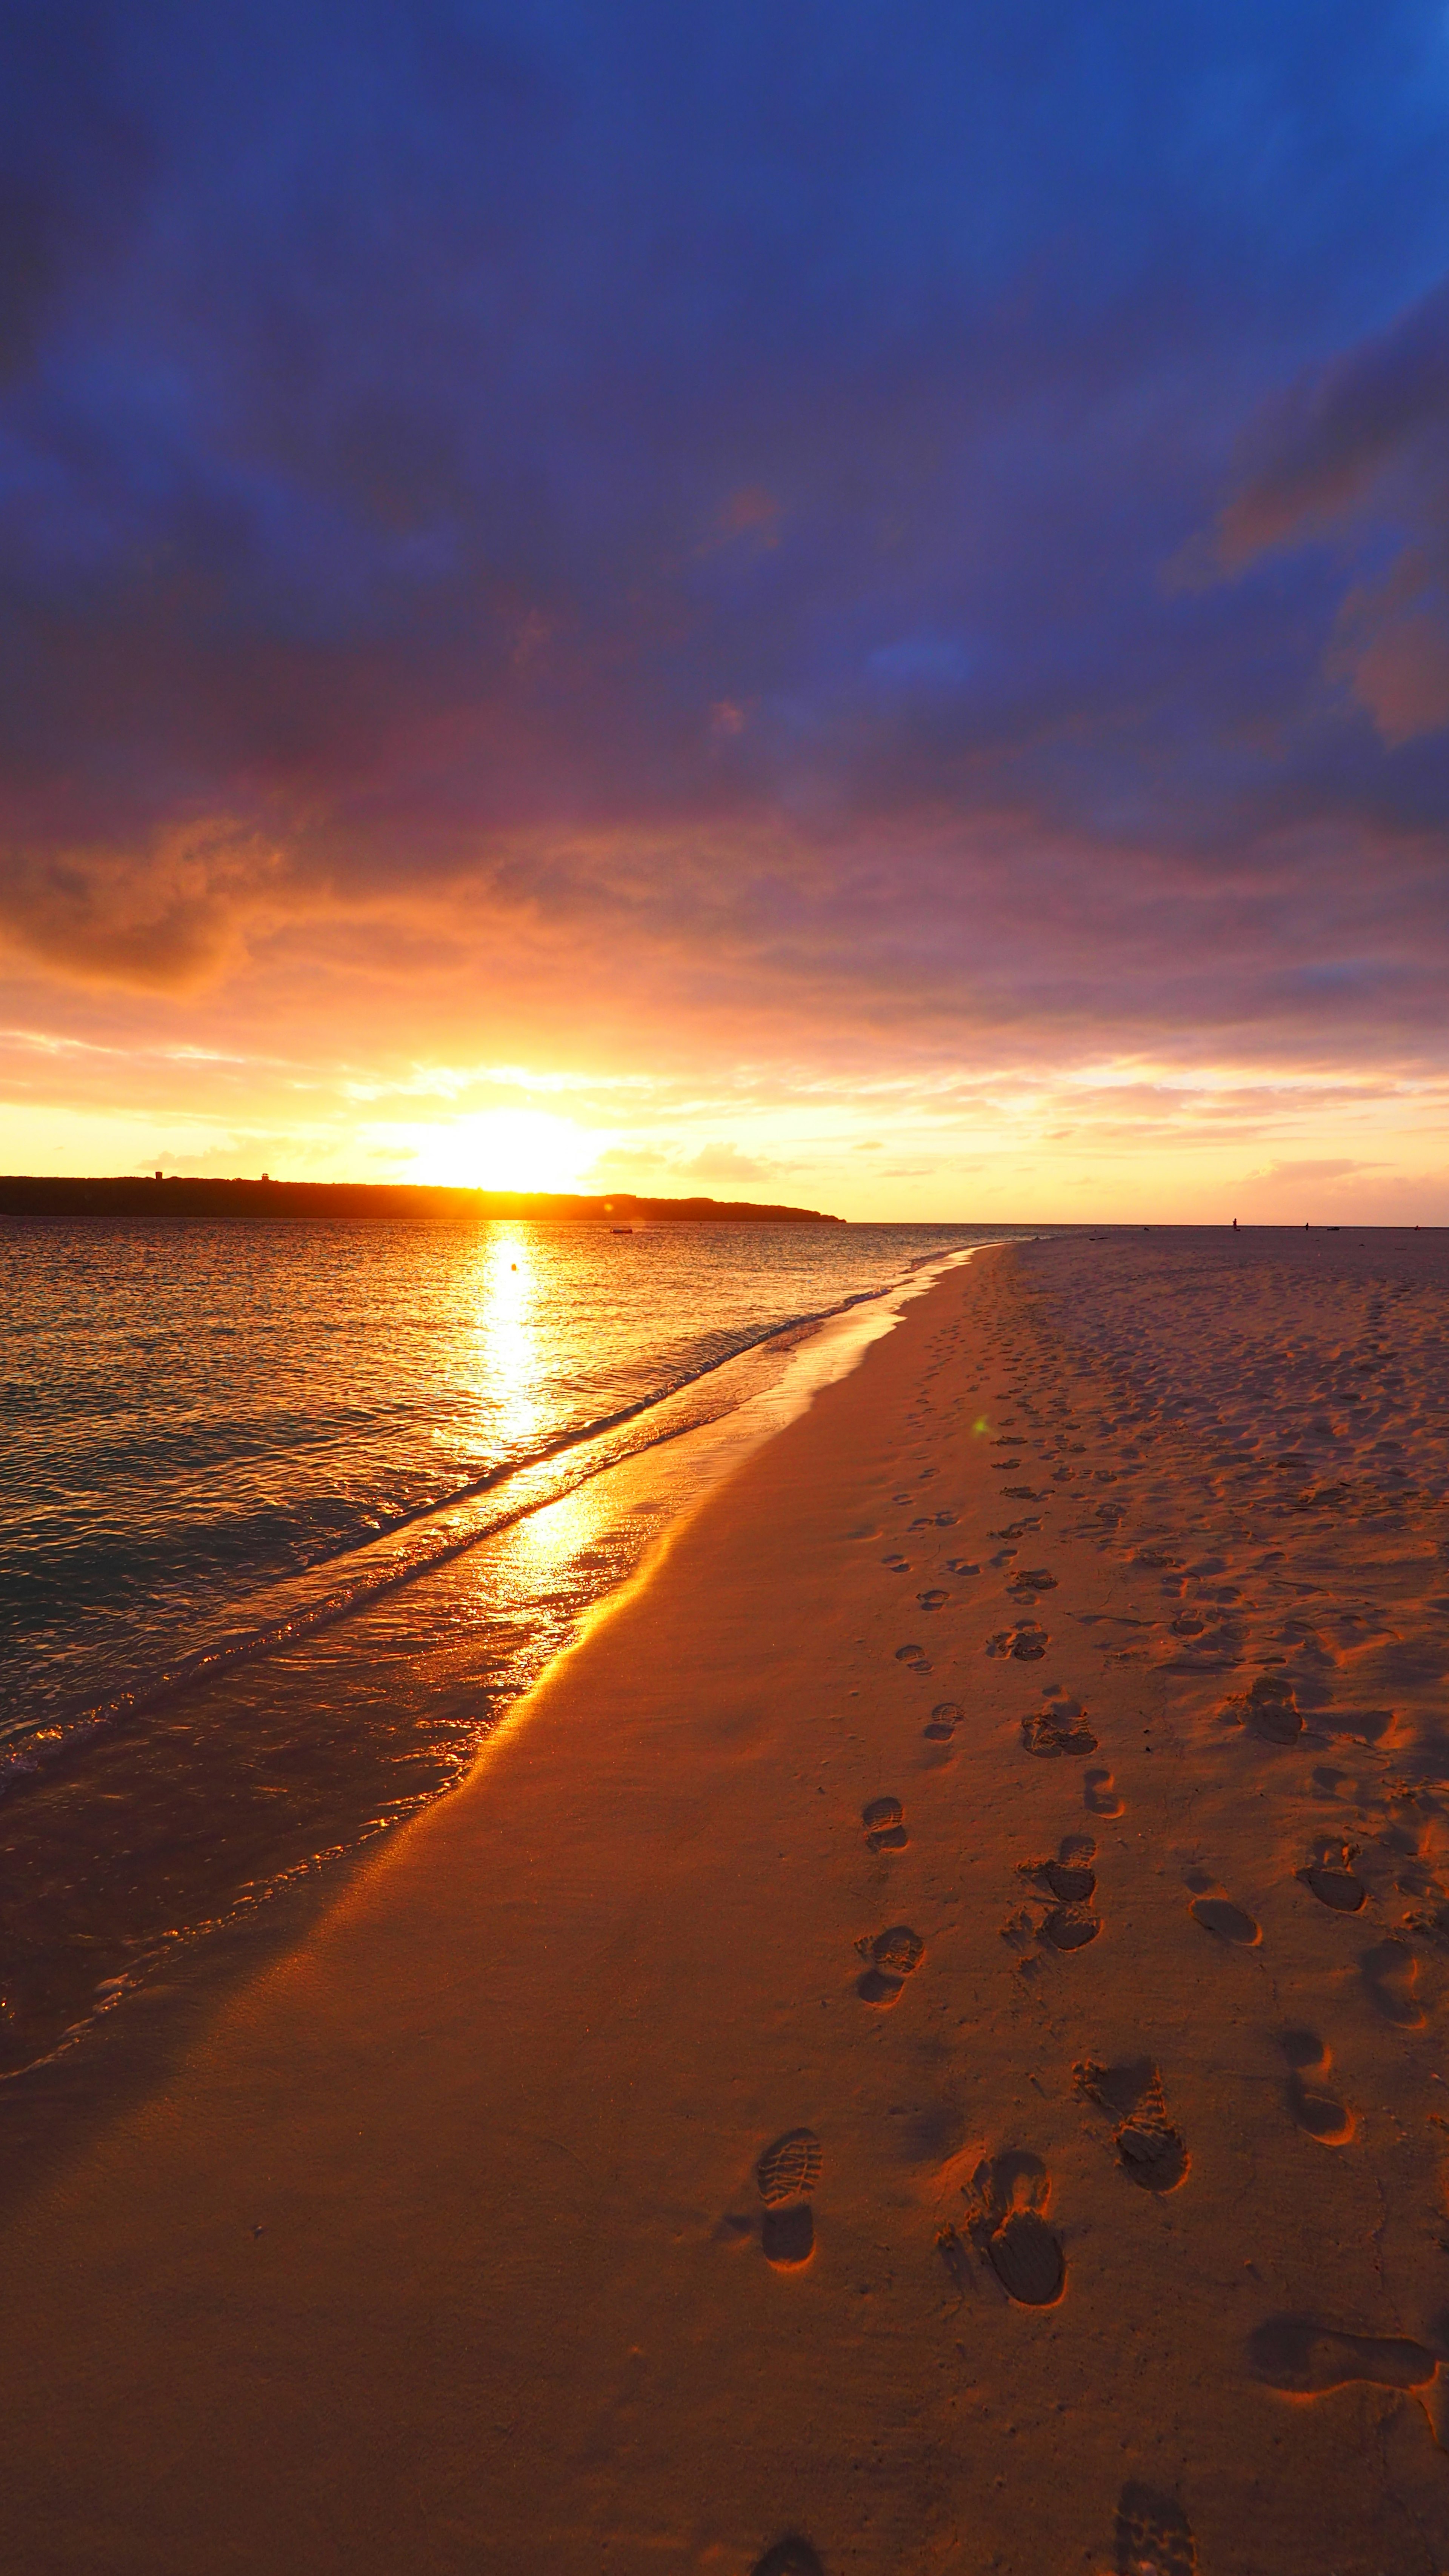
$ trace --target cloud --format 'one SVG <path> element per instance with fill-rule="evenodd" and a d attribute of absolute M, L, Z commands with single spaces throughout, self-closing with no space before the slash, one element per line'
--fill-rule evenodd
<path fill-rule="evenodd" d="M 1309 1157 L 1296 1160 L 1275 1161 L 1247 1175 L 1249 1182 L 1265 1182 L 1277 1184 L 1329 1183 L 1381 1170 L 1382 1166 L 1345 1158 Z"/>
<path fill-rule="evenodd" d="M 716 513 L 709 536 L 702 551 L 742 539 L 759 549 L 772 549 L 779 541 L 781 505 L 771 493 L 755 484 L 729 494 Z"/>
<path fill-rule="evenodd" d="M 1291 387 L 1265 405 L 1245 442 L 1244 472 L 1219 521 L 1224 559 L 1240 566 L 1265 551 L 1324 531 L 1367 504 L 1381 478 L 1421 457 L 1437 481 L 1449 415 L 1449 279 L 1443 279 L 1388 324 L 1327 364 L 1307 370 Z"/>
<path fill-rule="evenodd" d="M 1449 281 L 1444 279 L 1391 322 L 1326 365 L 1309 371 L 1263 410 L 1245 444 L 1245 469 L 1218 522 L 1222 560 L 1238 570 L 1266 553 L 1333 536 L 1380 554 L 1386 528 L 1410 535 L 1386 568 L 1352 587 L 1341 606 L 1325 664 L 1331 675 L 1345 680 L 1391 750 L 1449 726 Z"/>
<path fill-rule="evenodd" d="M 1449 621 L 1426 610 L 1376 632 L 1366 645 L 1355 667 L 1354 684 L 1387 743 L 1395 746 L 1449 726 Z"/>
<path fill-rule="evenodd" d="M 744 1153 L 731 1143 L 710 1143 L 678 1167 L 681 1178 L 729 1185 L 774 1182 L 784 1177 L 785 1167 L 766 1158 Z"/>
<path fill-rule="evenodd" d="M 768 1061 L 782 1081 L 1073 1071 L 1097 1057 L 1274 1069 L 1442 1064 L 1449 634 L 1443 607 L 1445 320 L 1434 168 L 1446 137 L 1440 33 L 1394 0 L 1325 42 L 1300 10 L 912 6 L 906 33 L 860 0 L 817 22 L 752 4 L 709 14 L 360 0 L 343 25 L 267 0 L 196 47 L 178 8 L 108 13 L 60 0 L 5 27 L 0 116 L 17 209 L 0 290 L 0 917 L 17 982 L 93 1026 L 137 992 L 191 1035 L 227 1022 L 255 1055 L 279 1026 L 367 1086 L 423 1059 L 601 1065 L 618 1075 Z M 1238 579 L 1171 590 L 1161 571 L 1205 527 Z"/>
<path fill-rule="evenodd" d="M 250 830 L 207 819 L 161 830 L 148 851 L 87 847 L 13 852 L 0 880 L 0 929 L 19 949 L 76 982 L 121 982 L 145 989 L 185 988 L 210 980 L 239 954 L 245 926 L 277 906 L 282 866 L 280 854 Z"/>
<path fill-rule="evenodd" d="M 1283 1224 L 1444 1225 L 1449 1216 L 1449 1168 L 1438 1162 L 1414 1170 L 1394 1161 L 1310 1156 L 1277 1160 L 1246 1175 L 1230 1193 L 1232 1204 L 1256 1221 Z"/>

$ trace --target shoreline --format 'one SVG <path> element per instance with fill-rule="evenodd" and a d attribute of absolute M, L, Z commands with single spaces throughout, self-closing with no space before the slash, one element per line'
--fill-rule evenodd
<path fill-rule="evenodd" d="M 260 1659 L 296 1634 L 352 1616 L 383 1588 L 425 1579 L 431 1571 L 575 1491 L 582 1482 L 627 1464 L 682 1428 L 671 1420 L 706 1382 L 792 1351 L 803 1337 L 828 1330 L 857 1306 L 888 1300 L 952 1254 L 939 1247 L 915 1258 L 901 1278 L 887 1286 L 854 1290 L 834 1306 L 781 1318 L 737 1346 L 702 1362 L 670 1386 L 644 1395 L 586 1422 L 558 1427 L 533 1454 L 505 1459 L 441 1493 L 395 1510 L 303 1569 L 265 1577 L 253 1603 L 228 1601 L 206 1613 L 214 1632 L 201 1649 L 168 1651 L 157 1671 L 90 1690 L 47 1711 L 0 1715 L 0 1780 L 31 1770 L 38 1745 L 59 1739 L 47 1761 L 121 1718 L 137 1715 L 241 1663 Z M 665 1426 L 637 1449 L 608 1450 L 611 1439 L 657 1419 Z M 552 1470 L 563 1472 L 582 1455 L 582 1472 L 574 1484 L 536 1491 Z M 433 1535 L 433 1550 L 408 1559 L 403 1550 Z M 491 1521 L 481 1518 L 495 1501 L 506 1506 Z M 748 1394 L 727 1407 L 729 1413 L 751 1400 Z"/>
<path fill-rule="evenodd" d="M 1267 1454 L 1287 1401 L 1246 1383 L 1269 1440 L 1222 1447 L 1261 1283 L 1248 1255 L 1118 1251 L 1086 1277 L 1079 1241 L 972 1256 L 693 1510 L 496 1731 L 465 1786 L 392 1838 L 300 1947 L 231 1994 L 154 2096 L 129 2108 L 6 2228 L 12 2546 L 26 2570 L 433 2570 L 750 2572 L 788 2534 L 805 2534 L 825 2572 L 1204 2569 L 1218 2576 L 1432 2576 L 1447 2552 L 1442 2151 L 1428 2108 L 1446 1980 L 1432 1916 L 1448 1805 L 1424 1567 L 1438 1563 L 1438 1505 L 1408 1436 L 1376 1432 L 1345 1476 L 1347 1431 L 1307 1431 L 1289 1482 Z M 1425 1295 L 1418 1333 L 1428 1371 L 1443 1310 Z M 1186 1290 L 1204 1299 L 1197 1346 L 1177 1330 Z M 1336 1449 L 1338 1485 L 1315 1481 L 1315 1444 Z"/>
<path fill-rule="evenodd" d="M 799 1319 L 710 1365 L 707 1376 L 734 1371 L 741 1383 L 726 1411 L 695 1423 L 684 1412 L 698 1379 L 651 1403 L 664 1427 L 642 1448 L 600 1457 L 578 1482 L 525 1503 L 493 1526 L 458 1530 L 477 1497 L 429 1508 L 446 1541 L 435 1555 L 372 1588 L 378 1597 L 403 1581 L 445 1634 L 452 1623 L 449 1595 L 457 1585 L 509 1581 L 494 1565 L 499 1549 L 523 1548 L 539 1570 L 579 1545 L 575 1522 L 596 1545 L 600 1512 L 627 1564 L 571 1612 L 564 1639 L 543 1646 L 539 1671 L 507 1688 L 489 1682 L 497 1713 L 458 1777 L 440 1784 L 407 1814 L 288 1865 L 274 1882 L 208 1920 L 129 1952 L 88 1935 L 77 2003 L 85 2007 L 98 1968 L 124 1970 L 124 1986 L 54 2030 L 39 2054 L 0 2073 L 0 2212 L 20 2199 L 52 2162 L 109 2122 L 119 2104 L 143 2095 L 179 2059 L 222 1996 L 308 1936 L 390 1839 L 460 1788 L 490 1736 L 569 1642 L 620 1595 L 647 1579 L 660 1546 L 718 1484 L 808 1405 L 818 1389 L 848 1372 L 905 1307 L 965 1255 L 938 1248 L 885 1290 L 857 1293 L 823 1316 Z M 0 1819 L 15 1929 L 17 1880 L 34 1838 L 31 1800 L 63 1802 L 56 1831 L 73 1842 L 78 1828 L 65 1807 L 70 1791 L 85 1801 L 90 1778 L 67 1751 L 57 1764 L 10 1788 Z M 137 1713 L 182 1698 L 190 1708 L 209 1683 L 227 1694 L 232 1732 L 244 1733 L 250 1656 L 238 1655 L 138 1704 Z M 348 1664 L 367 1655 L 370 1596 L 349 1602 L 333 1621 Z M 477 1650 L 463 1641 L 421 1685 L 443 1704 L 458 1693 L 449 1662 L 471 1669 Z M 125 1767 L 135 1751 L 131 1737 L 106 1731 L 96 1749 Z M 118 1808 L 126 1838 L 134 1835 L 134 1788 Z"/>

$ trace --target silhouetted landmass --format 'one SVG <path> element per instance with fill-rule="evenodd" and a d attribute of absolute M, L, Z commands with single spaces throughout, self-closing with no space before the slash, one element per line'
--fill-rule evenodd
<path fill-rule="evenodd" d="M 609 1197 L 574 1194 L 503 1192 L 427 1186 L 172 1177 L 158 1179 L 133 1176 L 88 1179 L 0 1176 L 0 1216 L 73 1220 L 113 1217 L 148 1220 L 489 1219 L 548 1219 L 626 1225 L 667 1222 L 844 1223 L 841 1218 L 791 1206 L 717 1201 L 709 1197 L 645 1198 L 618 1192 Z"/>

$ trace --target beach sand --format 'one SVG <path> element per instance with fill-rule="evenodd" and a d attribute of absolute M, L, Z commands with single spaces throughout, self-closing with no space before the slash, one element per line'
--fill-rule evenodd
<path fill-rule="evenodd" d="M 164 2084 L 95 2128 L 4 2227 L 5 2566 L 134 2576 L 661 2572 L 1049 2576 L 1435 2576 L 1449 2565 L 1449 1794 L 1448 1256 L 1440 1239 L 1214 1235 L 1065 1240 L 977 1254 L 698 1508 L 499 1731 L 465 1787 L 391 1842 L 306 1940 L 216 2007 Z"/>

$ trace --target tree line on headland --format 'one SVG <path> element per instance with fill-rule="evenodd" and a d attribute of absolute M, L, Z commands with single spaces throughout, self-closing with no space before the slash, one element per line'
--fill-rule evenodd
<path fill-rule="evenodd" d="M 73 1220 L 112 1217 L 147 1220 L 446 1219 L 545 1219 L 614 1224 L 729 1222 L 844 1223 L 844 1219 L 793 1206 L 719 1201 L 707 1197 L 648 1198 L 617 1192 L 608 1197 L 558 1193 L 493 1191 L 428 1185 L 303 1182 L 135 1175 L 106 1178 L 0 1177 L 0 1216 Z"/>

